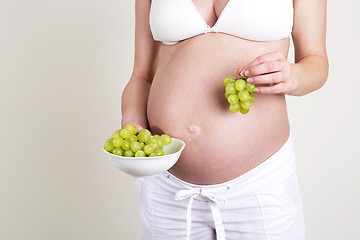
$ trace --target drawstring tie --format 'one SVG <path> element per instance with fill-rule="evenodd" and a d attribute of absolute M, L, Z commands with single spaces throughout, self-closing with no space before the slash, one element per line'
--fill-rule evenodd
<path fill-rule="evenodd" d="M 226 204 L 226 199 L 224 198 L 218 197 L 214 195 L 215 191 L 210 191 L 200 187 L 195 187 L 197 188 L 182 190 L 178 191 L 175 196 L 175 200 L 183 200 L 190 197 L 187 209 L 187 240 L 190 240 L 191 228 L 192 223 L 191 220 L 191 213 L 192 205 L 194 198 L 199 197 L 197 196 L 202 196 L 210 200 L 209 202 L 214 220 L 214 223 L 216 232 L 217 240 L 225 240 L 225 232 L 220 213 L 219 208 L 217 204 Z M 216 192 L 220 192 L 217 189 Z M 227 189 L 230 187 L 226 187 Z"/>

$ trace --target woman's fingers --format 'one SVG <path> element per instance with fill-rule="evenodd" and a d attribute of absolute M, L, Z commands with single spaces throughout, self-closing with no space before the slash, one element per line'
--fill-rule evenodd
<path fill-rule="evenodd" d="M 248 78 L 247 80 L 248 82 L 256 85 L 269 84 L 275 84 L 284 81 L 285 79 L 282 72 L 273 72 L 275 73 L 261 75 L 253 77 Z"/>
<path fill-rule="evenodd" d="M 268 62 L 283 60 L 286 60 L 285 56 L 282 53 L 278 52 L 270 52 L 265 54 L 264 54 L 256 58 L 251 62 L 249 64 L 242 68 L 238 68 L 237 71 L 237 73 L 241 75 L 241 73 L 245 73 L 248 68 Z"/>
<path fill-rule="evenodd" d="M 243 67 L 239 68 L 236 69 L 236 71 L 239 75 L 244 76 L 242 75 L 249 76 L 250 73 L 251 75 L 251 69 L 256 66 L 265 64 L 271 62 L 276 62 L 281 61 L 279 62 L 285 61 L 287 62 L 285 57 L 282 53 L 278 52 L 270 52 L 256 58 L 251 62 L 247 65 Z M 272 66 L 271 65 L 269 66 L 264 66 L 266 67 L 270 67 L 270 70 Z"/>
<path fill-rule="evenodd" d="M 289 87 L 287 82 L 282 82 L 269 86 L 257 86 L 255 89 L 255 91 L 261 94 L 285 94 L 289 91 Z"/>
<path fill-rule="evenodd" d="M 251 67 L 247 67 L 243 74 L 247 76 L 247 77 L 251 77 L 260 75 L 267 74 L 280 71 L 283 71 L 288 66 L 284 66 L 289 62 L 285 61 L 281 61 L 275 60 L 277 61 L 271 61 L 267 62 L 257 65 Z"/>
<path fill-rule="evenodd" d="M 256 58 L 245 67 L 250 67 L 261 64 L 267 62 L 281 60 L 285 59 L 285 57 L 282 53 L 278 52 L 268 52 L 270 53 L 266 53 Z"/>
<path fill-rule="evenodd" d="M 293 84 L 291 78 L 291 64 L 287 60 L 285 56 L 280 52 L 271 52 L 260 56 L 255 59 L 246 66 L 242 68 L 239 68 L 236 70 L 239 75 L 248 77 L 247 81 L 251 83 L 256 85 L 255 91 L 264 94 L 285 94 L 289 92 L 293 88 Z"/>

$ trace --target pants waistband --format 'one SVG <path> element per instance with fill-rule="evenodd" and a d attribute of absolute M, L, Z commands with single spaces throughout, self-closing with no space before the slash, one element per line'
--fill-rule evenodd
<path fill-rule="evenodd" d="M 224 188 L 224 186 L 228 188 L 237 187 L 242 187 L 246 185 L 250 185 L 259 181 L 268 181 L 272 179 L 280 179 L 286 175 L 292 174 L 296 171 L 295 166 L 295 152 L 294 143 L 291 133 L 287 140 L 280 149 L 264 161 L 249 171 L 236 178 L 223 183 L 208 185 L 201 185 L 190 183 L 180 179 L 168 171 L 164 171 L 162 174 L 163 176 L 173 180 L 185 188 L 202 188 L 211 189 Z"/>

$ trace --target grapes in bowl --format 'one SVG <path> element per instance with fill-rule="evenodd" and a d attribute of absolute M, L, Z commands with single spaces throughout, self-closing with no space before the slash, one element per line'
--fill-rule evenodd
<path fill-rule="evenodd" d="M 186 144 L 182 140 L 170 137 L 164 134 L 160 136 L 158 135 L 151 135 L 150 130 L 142 130 L 138 133 L 133 127 L 128 125 L 123 129 L 130 130 L 130 135 L 125 131 L 121 132 L 122 129 L 115 131 L 111 138 L 106 141 L 103 150 L 108 156 L 111 163 L 121 170 L 135 177 L 144 177 L 158 174 L 171 168 L 178 160 Z M 143 133 L 148 134 L 147 138 Z M 120 135 L 122 140 L 118 140 Z"/>

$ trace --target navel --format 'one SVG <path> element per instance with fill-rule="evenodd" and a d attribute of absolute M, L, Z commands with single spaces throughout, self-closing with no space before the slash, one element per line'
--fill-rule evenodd
<path fill-rule="evenodd" d="M 195 125 L 192 125 L 188 127 L 188 131 L 192 134 L 199 134 L 200 132 L 200 127 Z"/>

